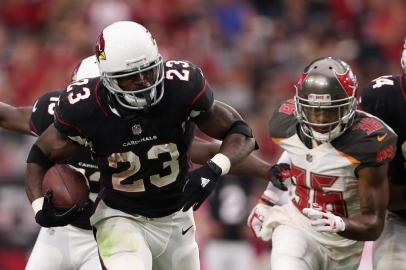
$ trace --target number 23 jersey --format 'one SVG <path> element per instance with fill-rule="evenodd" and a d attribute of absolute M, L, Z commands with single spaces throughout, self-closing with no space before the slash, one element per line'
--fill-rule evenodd
<path fill-rule="evenodd" d="M 294 100 L 288 100 L 276 109 L 270 123 L 270 134 L 273 140 L 277 143 L 288 153 L 292 163 L 293 186 L 292 202 L 300 211 L 304 208 L 310 207 L 312 203 L 316 203 L 337 215 L 346 217 L 360 214 L 360 204 L 358 186 L 357 171 L 361 168 L 371 166 L 379 166 L 390 161 L 395 156 L 397 137 L 385 123 L 379 119 L 361 111 L 356 111 L 353 125 L 340 136 L 329 143 L 324 143 L 312 148 L 307 146 L 307 138 L 298 134 L 300 127 L 293 112 L 295 107 Z"/>
<path fill-rule="evenodd" d="M 138 214 L 149 217 L 160 217 L 168 215 L 180 209 L 182 205 L 183 195 L 182 190 L 190 164 L 188 150 L 193 139 L 195 126 L 192 120 L 202 112 L 210 110 L 214 101 L 212 92 L 199 68 L 188 62 L 178 61 L 167 61 L 165 65 L 164 93 L 161 101 L 147 112 L 140 110 L 130 110 L 123 111 L 114 101 L 115 97 L 110 95 L 99 78 L 87 79 L 71 84 L 60 97 L 60 101 L 55 109 L 55 120 L 54 124 L 57 130 L 74 141 L 91 149 L 101 172 L 101 190 L 99 196 L 108 206 L 132 214 Z"/>

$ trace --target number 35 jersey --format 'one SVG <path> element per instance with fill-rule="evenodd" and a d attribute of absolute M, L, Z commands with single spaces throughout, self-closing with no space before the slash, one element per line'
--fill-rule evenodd
<path fill-rule="evenodd" d="M 72 84 L 61 94 L 59 102 L 55 110 L 55 126 L 58 131 L 67 136 L 72 140 L 91 149 L 101 172 L 101 190 L 98 196 L 110 207 L 131 214 L 138 214 L 148 217 L 160 217 L 168 215 L 179 210 L 182 206 L 183 194 L 182 190 L 190 164 L 190 160 L 188 151 L 194 136 L 195 125 L 192 120 L 202 112 L 210 110 L 214 102 L 213 93 L 206 81 L 200 69 L 190 63 L 181 61 L 167 61 L 165 65 L 164 93 L 160 102 L 147 111 L 124 109 L 115 103 L 115 99 L 103 85 L 99 78 L 83 80 Z"/>
<path fill-rule="evenodd" d="M 310 139 L 300 134 L 300 127 L 293 113 L 295 106 L 293 100 L 288 100 L 276 109 L 270 122 L 270 134 L 273 140 L 277 143 L 288 153 L 292 163 L 292 202 L 301 212 L 303 208 L 310 207 L 312 203 L 316 203 L 339 216 L 347 217 L 360 214 L 360 201 L 358 188 L 357 171 L 361 168 L 371 166 L 378 166 L 391 160 L 395 154 L 397 137 L 390 128 L 379 119 L 361 111 L 356 111 L 353 125 L 344 133 L 330 143 L 324 143 L 312 148 Z"/>

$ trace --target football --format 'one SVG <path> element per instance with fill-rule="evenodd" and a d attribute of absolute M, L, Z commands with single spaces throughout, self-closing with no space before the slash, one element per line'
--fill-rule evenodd
<path fill-rule="evenodd" d="M 42 185 L 42 192 L 44 195 L 50 190 L 53 192 L 52 201 L 53 206 L 60 208 L 70 208 L 75 204 L 82 205 L 88 200 L 89 192 L 89 186 L 88 188 L 86 177 L 81 173 L 72 168 L 68 165 L 64 164 L 56 164 L 48 170 L 44 177 Z"/>

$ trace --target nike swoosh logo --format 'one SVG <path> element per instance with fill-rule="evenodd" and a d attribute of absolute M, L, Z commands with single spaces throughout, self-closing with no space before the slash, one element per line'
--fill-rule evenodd
<path fill-rule="evenodd" d="M 381 142 L 386 138 L 387 134 L 386 132 L 384 135 L 377 135 L 377 141 Z"/>
<path fill-rule="evenodd" d="M 182 228 L 182 235 L 184 235 L 194 226 L 192 225 L 185 230 Z"/>

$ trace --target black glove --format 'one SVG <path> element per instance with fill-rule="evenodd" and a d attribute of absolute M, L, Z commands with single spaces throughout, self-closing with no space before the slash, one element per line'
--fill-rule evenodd
<path fill-rule="evenodd" d="M 75 205 L 68 209 L 62 209 L 56 208 L 51 204 L 52 198 L 52 191 L 48 191 L 44 198 L 44 202 L 41 210 L 36 213 L 35 218 L 36 222 L 43 227 L 47 227 L 66 226 L 77 218 L 79 214 L 83 212 L 86 206 L 81 206 Z"/>
<path fill-rule="evenodd" d="M 213 190 L 216 186 L 218 178 L 221 176 L 221 168 L 212 161 L 208 161 L 208 162 L 199 168 L 192 171 L 187 175 L 187 179 L 185 184 L 183 188 L 183 192 L 185 193 L 185 198 L 183 204 L 183 211 L 185 212 L 193 206 L 193 210 L 196 211 Z"/>
<path fill-rule="evenodd" d="M 281 190 L 286 191 L 288 190 L 284 182 L 287 179 L 291 177 L 291 174 L 290 165 L 286 163 L 280 163 L 272 166 L 269 171 L 268 174 L 270 178 L 270 180 L 275 187 Z"/>

